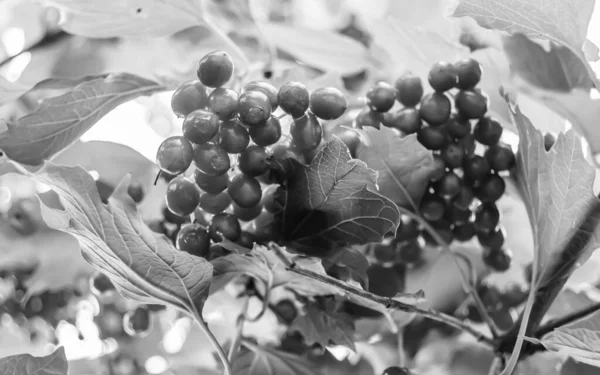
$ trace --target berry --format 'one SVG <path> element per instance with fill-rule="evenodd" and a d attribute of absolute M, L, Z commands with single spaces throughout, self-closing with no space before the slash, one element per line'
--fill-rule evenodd
<path fill-rule="evenodd" d="M 276 315 L 281 319 L 284 324 L 289 324 L 293 322 L 296 318 L 298 316 L 298 312 L 294 302 L 288 299 L 280 300 L 274 307 L 275 312 L 276 310 Z"/>
<path fill-rule="evenodd" d="M 194 151 L 194 162 L 197 168 L 207 175 L 218 176 L 226 173 L 230 167 L 230 160 L 227 151 L 220 146 L 212 143 L 206 143 L 208 144 L 198 145 Z"/>
<path fill-rule="evenodd" d="M 288 82 L 280 87 L 277 95 L 277 99 L 280 107 L 284 112 L 290 115 L 294 118 L 302 117 L 309 108 L 309 93 L 306 86 L 298 82 Z"/>
<path fill-rule="evenodd" d="M 378 112 L 386 112 L 392 108 L 395 102 L 397 93 L 395 88 L 388 84 L 380 81 L 368 90 L 366 97 L 367 103 L 371 110 Z"/>
<path fill-rule="evenodd" d="M 401 131 L 405 134 L 412 134 L 417 132 L 422 126 L 422 121 L 419 112 L 416 108 L 404 108 L 391 113 L 385 113 L 389 116 L 384 116 L 384 120 L 383 123 L 385 126 L 397 129 Z"/>
<path fill-rule="evenodd" d="M 171 175 L 177 175 L 186 171 L 189 167 L 193 159 L 194 151 L 190 142 L 182 136 L 173 136 L 164 140 L 159 147 L 157 151 L 156 162 L 160 169 L 164 172 Z"/>
<path fill-rule="evenodd" d="M 236 91 L 226 88 L 221 87 L 212 91 L 208 98 L 209 102 L 209 107 L 212 112 L 218 116 L 220 120 L 226 120 L 230 119 L 236 115 L 238 104 L 238 94 Z"/>
<path fill-rule="evenodd" d="M 422 245 L 418 238 L 415 238 L 410 240 L 401 242 L 396 242 L 395 247 L 397 255 L 397 259 L 399 263 L 406 264 L 413 264 L 417 263 L 421 260 L 422 254 Z"/>
<path fill-rule="evenodd" d="M 475 227 L 478 232 L 482 232 L 486 233 L 494 230 L 498 224 L 500 220 L 500 213 L 496 205 L 493 203 L 485 202 L 487 203 L 483 203 L 477 207 L 475 215 Z"/>
<path fill-rule="evenodd" d="M 281 126 L 279 121 L 276 117 L 272 116 L 263 124 L 250 127 L 249 132 L 250 137 L 254 143 L 255 143 L 259 146 L 264 147 L 274 144 L 281 138 L 282 132 Z"/>
<path fill-rule="evenodd" d="M 433 166 L 432 166 L 429 178 L 431 182 L 439 181 L 445 174 L 446 170 L 446 166 L 444 161 L 442 157 L 438 154 L 433 154 Z"/>
<path fill-rule="evenodd" d="M 451 102 L 445 94 L 436 92 L 426 95 L 421 101 L 419 111 L 421 118 L 431 125 L 441 125 L 448 121 L 451 111 Z"/>
<path fill-rule="evenodd" d="M 281 205 L 276 200 L 278 185 L 271 185 L 266 187 L 263 191 L 262 196 L 261 203 L 267 212 L 274 213 L 281 211 Z"/>
<path fill-rule="evenodd" d="M 445 211 L 445 218 L 453 224 L 457 225 L 468 223 L 471 216 L 471 211 L 468 209 L 461 209 L 453 205 L 449 205 Z"/>
<path fill-rule="evenodd" d="M 466 177 L 475 181 L 479 181 L 485 177 L 490 173 L 490 167 L 488 161 L 484 157 L 477 155 L 473 155 L 473 156 L 466 158 L 463 163 L 463 170 Z"/>
<path fill-rule="evenodd" d="M 234 215 L 226 213 L 219 213 L 214 216 L 211 220 L 209 227 L 209 232 L 214 241 L 221 241 L 220 235 L 222 235 L 224 238 L 234 242 L 240 238 L 241 234 L 241 228 L 240 224 L 238 220 Z"/>
<path fill-rule="evenodd" d="M 555 143 L 556 141 L 556 137 L 551 133 L 546 133 L 544 136 L 544 146 L 546 151 L 550 151 L 550 150 Z"/>
<path fill-rule="evenodd" d="M 461 116 L 466 119 L 475 119 L 482 118 L 486 114 L 488 107 L 488 98 L 476 90 L 460 90 L 455 97 L 455 105 L 456 109 Z"/>
<path fill-rule="evenodd" d="M 347 129 L 337 134 L 338 136 L 344 143 L 348 148 L 349 151 L 352 158 L 356 158 L 356 153 L 358 148 L 361 143 L 361 140 L 359 135 L 355 130 L 351 129 Z"/>
<path fill-rule="evenodd" d="M 461 118 L 458 114 L 453 114 L 445 126 L 447 131 L 450 136 L 457 139 L 461 139 L 471 132 L 471 124 L 469 120 Z"/>
<path fill-rule="evenodd" d="M 262 81 L 254 81 L 245 85 L 242 92 L 249 91 L 257 91 L 262 93 L 268 97 L 271 108 L 271 111 L 275 111 L 278 107 L 277 89 L 273 85 L 268 82 Z"/>
<path fill-rule="evenodd" d="M 194 212 L 194 211 L 200 202 L 200 192 L 196 184 L 183 176 L 179 176 L 175 178 L 168 184 L 166 192 L 166 204 L 169 210 L 175 214 L 181 216 L 186 216 Z"/>
<path fill-rule="evenodd" d="M 162 210 L 162 212 L 165 222 L 170 223 L 170 224 L 181 225 L 190 222 L 190 218 L 186 216 L 183 216 L 177 215 L 170 211 L 165 205 Z"/>
<path fill-rule="evenodd" d="M 436 232 L 443 240 L 447 244 L 451 243 L 454 235 L 452 230 L 451 223 L 444 219 L 443 219 L 430 223 Z M 423 231 L 423 237 L 427 243 L 432 246 L 436 246 L 440 245 L 430 234 L 428 231 Z"/>
<path fill-rule="evenodd" d="M 476 192 L 476 196 L 483 202 L 494 202 L 501 198 L 505 191 L 506 185 L 504 179 L 500 176 L 496 174 L 490 174 L 482 181 L 481 185 L 477 188 Z"/>
<path fill-rule="evenodd" d="M 254 248 L 254 236 L 248 232 L 242 231 L 240 237 L 237 242 L 240 246 L 250 249 Z"/>
<path fill-rule="evenodd" d="M 434 188 L 438 195 L 448 198 L 451 198 L 457 195 L 461 190 L 463 183 L 462 179 L 452 171 L 448 171 L 440 180 L 436 182 Z"/>
<path fill-rule="evenodd" d="M 474 224 L 471 221 L 466 223 L 457 225 L 454 226 L 453 231 L 454 239 L 458 241 L 465 242 L 470 240 L 474 236 L 476 232 Z"/>
<path fill-rule="evenodd" d="M 226 121 L 222 122 L 218 135 L 219 135 L 219 140 L 218 144 L 228 153 L 233 154 L 239 153 L 246 149 L 250 141 L 250 137 L 248 132 L 244 126 L 236 119 Z"/>
<path fill-rule="evenodd" d="M 420 102 L 424 92 L 424 89 L 422 83 L 421 78 L 415 75 L 408 73 L 397 79 L 395 83 L 395 87 L 397 91 L 397 100 L 402 104 L 407 107 L 414 107 Z"/>
<path fill-rule="evenodd" d="M 214 176 L 208 175 L 196 168 L 194 172 L 194 179 L 199 188 L 203 191 L 209 193 L 213 194 L 217 194 L 223 191 L 227 188 L 228 180 L 228 176 L 226 173 L 218 176 Z"/>
<path fill-rule="evenodd" d="M 98 296 L 102 296 L 104 294 L 115 290 L 115 287 L 107 276 L 99 272 L 97 275 L 91 278 L 90 283 L 90 288 L 93 293 Z"/>
<path fill-rule="evenodd" d="M 488 162 L 493 170 L 497 172 L 508 170 L 515 166 L 515 154 L 509 146 L 505 146 L 498 144 L 489 147 L 485 153 L 485 157 Z"/>
<path fill-rule="evenodd" d="M 202 257 L 206 257 L 208 254 L 210 246 L 210 238 L 207 231 L 203 226 L 193 223 L 195 224 L 189 224 L 182 226 L 177 235 L 176 240 L 176 247 L 180 250 L 184 251 L 190 254 Z"/>
<path fill-rule="evenodd" d="M 386 368 L 383 372 L 382 375 L 411 375 L 411 373 L 408 369 L 396 366 Z"/>
<path fill-rule="evenodd" d="M 240 206 L 244 208 L 248 208 L 257 205 L 260 201 L 262 197 L 262 190 L 259 181 L 255 178 L 242 173 L 234 176 L 230 181 L 228 185 L 228 192 L 232 200 Z"/>
<path fill-rule="evenodd" d="M 505 238 L 504 228 L 499 227 L 488 233 L 483 232 L 477 233 L 477 237 L 479 242 L 482 247 L 487 248 L 494 250 L 500 250 L 504 244 Z"/>
<path fill-rule="evenodd" d="M 473 189 L 469 185 L 463 184 L 458 194 L 453 198 L 452 203 L 454 206 L 462 210 L 468 210 L 475 196 Z"/>
<path fill-rule="evenodd" d="M 429 194 L 424 196 L 421 202 L 420 207 L 420 211 L 422 215 L 426 220 L 431 221 L 436 221 L 442 218 L 444 214 L 445 206 L 445 202 L 443 198 L 437 195 Z"/>
<path fill-rule="evenodd" d="M 467 58 L 459 61 L 454 64 L 454 66 L 458 76 L 458 82 L 456 86 L 460 89 L 470 89 L 476 86 L 479 82 L 481 78 L 482 73 L 482 69 L 480 64 L 475 60 L 471 58 Z"/>
<path fill-rule="evenodd" d="M 132 311 L 125 314 L 123 318 L 123 326 L 126 333 L 131 336 L 143 336 L 149 332 L 152 325 L 152 317 L 149 309 L 145 306 L 141 306 Z"/>
<path fill-rule="evenodd" d="M 503 132 L 503 129 L 499 122 L 489 117 L 484 117 L 478 121 L 474 128 L 473 134 L 476 140 L 481 144 L 489 146 L 496 145 L 499 141 Z"/>
<path fill-rule="evenodd" d="M 175 90 L 171 99 L 171 107 L 173 112 L 179 117 L 185 117 L 191 112 L 198 109 L 205 109 L 208 105 L 208 95 L 206 91 L 206 87 L 199 81 L 193 80 L 184 82 L 178 86 L 176 90 Z"/>
<path fill-rule="evenodd" d="M 239 118 L 243 124 L 250 127 L 265 124 L 270 117 L 272 112 L 269 98 L 263 92 L 250 90 L 244 92 L 239 96 L 238 103 L 238 109 Z"/>
<path fill-rule="evenodd" d="M 228 193 L 225 191 L 216 194 L 205 193 L 200 196 L 200 200 L 199 207 L 204 211 L 211 214 L 217 214 L 222 212 L 231 204 L 232 200 Z"/>
<path fill-rule="evenodd" d="M 238 161 L 238 167 L 242 173 L 253 177 L 258 176 L 268 171 L 269 165 L 267 159 L 268 155 L 264 147 L 260 147 L 255 145 L 251 145 L 239 154 Z"/>
<path fill-rule="evenodd" d="M 129 185 L 127 191 L 128 194 L 132 199 L 135 203 L 140 203 L 143 199 L 145 195 L 145 193 L 143 185 L 138 181 L 132 181 Z M 10 216 L 10 209 L 9 211 L 9 218 Z"/>
<path fill-rule="evenodd" d="M 447 138 L 445 128 L 440 126 L 436 127 L 428 126 L 423 126 L 417 133 L 417 140 L 426 148 L 430 150 L 439 150 L 443 148 L 446 143 Z"/>
<path fill-rule="evenodd" d="M 415 220 L 409 219 L 405 219 L 401 221 L 401 225 L 398 228 L 395 234 L 395 241 L 400 242 L 415 239 L 420 235 L 420 227 L 419 223 Z"/>
<path fill-rule="evenodd" d="M 513 256 L 512 252 L 508 249 L 504 248 L 497 250 L 486 248 L 484 251 L 483 257 L 484 263 L 497 272 L 504 272 L 510 268 L 511 261 Z"/>
<path fill-rule="evenodd" d="M 384 243 L 373 244 L 373 254 L 376 260 L 381 264 L 388 264 L 393 263 L 396 259 L 396 255 L 393 247 L 390 245 L 392 244 Z"/>
<path fill-rule="evenodd" d="M 347 108 L 347 100 L 341 91 L 332 87 L 326 87 L 324 88 L 319 88 L 310 94 L 310 109 L 313 114 L 321 119 L 328 120 L 337 119 L 343 115 Z"/>
<path fill-rule="evenodd" d="M 240 220 L 246 222 L 250 221 L 254 219 L 259 216 L 262 211 L 262 205 L 258 204 L 251 207 L 246 208 L 239 206 L 234 202 L 232 203 L 233 209 L 233 214 Z"/>
<path fill-rule="evenodd" d="M 229 54 L 224 51 L 215 51 L 206 55 L 200 60 L 197 71 L 197 75 L 199 79 L 206 87 L 217 88 L 222 86 L 229 81 L 232 76 L 234 68 L 233 61 Z"/>
<path fill-rule="evenodd" d="M 462 165 L 464 156 L 464 149 L 459 143 L 451 142 L 444 147 L 441 152 L 441 156 L 444 161 L 446 167 L 450 169 L 458 168 Z"/>
<path fill-rule="evenodd" d="M 458 81 L 458 77 L 457 72 L 455 66 L 447 62 L 443 61 L 439 61 L 433 65 L 429 72 L 428 76 L 428 80 L 430 85 L 435 91 L 440 92 L 444 92 L 453 88 L 457 85 Z"/>
<path fill-rule="evenodd" d="M 371 110 L 368 108 L 364 108 L 359 113 L 355 119 L 356 127 L 360 129 L 363 127 L 368 126 L 378 129 L 380 128 L 381 121 L 383 120 L 382 114 Z"/>
<path fill-rule="evenodd" d="M 475 155 L 476 143 L 474 136 L 472 133 L 468 133 L 463 137 L 458 140 L 458 143 L 462 145 L 465 152 L 465 156 L 469 157 Z"/>
<path fill-rule="evenodd" d="M 292 124 L 290 131 L 293 140 L 298 149 L 304 152 L 314 150 L 320 143 L 322 139 L 322 128 L 318 120 L 313 113 L 307 112 L 304 116 L 295 119 Z"/>
<path fill-rule="evenodd" d="M 193 111 L 186 116 L 182 126 L 183 134 L 186 139 L 195 144 L 202 144 L 211 140 L 217 133 L 219 129 L 219 120 L 217 116 L 211 112 L 203 109 L 199 109 L 194 111 Z"/>

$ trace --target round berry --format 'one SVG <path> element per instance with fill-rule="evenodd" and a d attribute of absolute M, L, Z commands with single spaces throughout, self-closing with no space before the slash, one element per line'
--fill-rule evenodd
<path fill-rule="evenodd" d="M 306 86 L 298 82 L 288 82 L 281 86 L 278 92 L 277 97 L 280 108 L 286 113 L 290 115 L 294 118 L 302 117 L 309 108 L 309 93 Z"/>
<path fill-rule="evenodd" d="M 458 76 L 458 82 L 456 86 L 460 89 L 464 90 L 474 88 L 479 82 L 481 78 L 482 74 L 482 69 L 480 64 L 475 60 L 471 58 L 467 58 L 459 61 L 454 64 L 454 66 Z"/>
<path fill-rule="evenodd" d="M 395 234 L 395 240 L 399 242 L 405 241 L 418 238 L 421 232 L 420 228 L 420 224 L 415 220 L 409 219 L 405 219 L 400 221 L 401 222 Z"/>
<path fill-rule="evenodd" d="M 459 167 L 462 165 L 464 156 L 464 151 L 463 147 L 459 143 L 451 142 L 444 147 L 441 152 L 441 156 L 444 161 L 446 167 L 450 169 L 454 169 Z"/>
<path fill-rule="evenodd" d="M 476 192 L 477 197 L 483 202 L 494 202 L 501 198 L 505 191 L 506 185 L 504 179 L 500 176 L 496 174 L 490 174 L 484 179 L 482 181 Z"/>
<path fill-rule="evenodd" d="M 217 133 L 219 129 L 219 120 L 217 116 L 211 112 L 203 109 L 199 109 L 189 113 L 185 118 L 182 127 L 184 137 L 194 144 L 202 144 L 211 140 Z"/>
<path fill-rule="evenodd" d="M 238 94 L 236 91 L 226 88 L 221 87 L 212 91 L 209 96 L 209 107 L 212 112 L 218 116 L 220 120 L 226 120 L 230 119 L 236 115 L 238 106 Z"/>
<path fill-rule="evenodd" d="M 132 199 L 135 203 L 139 203 L 144 199 L 145 193 L 143 185 L 138 181 L 132 181 L 129 185 L 127 191 L 128 194 Z M 11 217 L 11 211 L 15 205 L 13 204 L 11 208 L 8 213 L 8 216 Z"/>
<path fill-rule="evenodd" d="M 238 167 L 242 173 L 253 177 L 258 176 L 264 173 L 269 169 L 269 165 L 267 159 L 268 156 L 265 148 L 254 145 L 251 145 L 239 154 L 238 161 Z"/>
<path fill-rule="evenodd" d="M 445 174 L 446 170 L 446 166 L 444 161 L 442 157 L 438 154 L 433 154 L 433 166 L 432 166 L 429 178 L 431 182 L 439 181 Z"/>
<path fill-rule="evenodd" d="M 412 375 L 410 371 L 408 369 L 396 366 L 386 368 L 383 372 L 382 375 Z"/>
<path fill-rule="evenodd" d="M 234 68 L 233 60 L 227 52 L 223 51 L 215 51 L 206 55 L 200 60 L 197 71 L 197 75 L 199 79 L 206 87 L 217 88 L 222 86 L 228 82 L 232 76 Z"/>
<path fill-rule="evenodd" d="M 487 247 L 484 251 L 483 257 L 484 263 L 492 269 L 497 272 L 503 272 L 507 271 L 510 267 L 513 255 L 511 251 L 506 248 L 502 248 L 497 250 L 488 248 Z"/>
<path fill-rule="evenodd" d="M 160 169 L 164 172 L 171 175 L 177 175 L 186 171 L 190 166 L 194 156 L 194 151 L 190 142 L 184 136 L 173 136 L 164 140 L 159 147 L 157 151 L 156 162 Z"/>
<path fill-rule="evenodd" d="M 482 118 L 486 114 L 488 107 L 488 98 L 481 93 L 475 90 L 460 90 L 455 97 L 455 108 L 462 117 L 466 119 L 475 119 Z"/>
<path fill-rule="evenodd" d="M 393 247 L 386 241 L 386 242 L 374 244 L 373 247 L 373 254 L 376 260 L 381 264 L 387 264 L 394 263 L 396 259 L 396 254 Z"/>
<path fill-rule="evenodd" d="M 444 61 L 439 61 L 433 65 L 429 72 L 428 76 L 428 80 L 430 85 L 435 91 L 440 92 L 444 92 L 453 88 L 457 85 L 458 81 L 458 77 L 457 72 L 454 65 Z"/>
<path fill-rule="evenodd" d="M 250 137 L 248 132 L 244 126 L 236 119 L 226 121 L 222 122 L 218 135 L 219 135 L 219 140 L 218 144 L 228 153 L 233 154 L 239 153 L 246 149 L 250 141 Z"/>
<path fill-rule="evenodd" d="M 508 170 L 515 166 L 516 160 L 515 155 L 511 148 L 508 146 L 497 144 L 498 145 L 493 145 L 488 148 L 485 153 L 485 157 L 488 162 L 493 170 L 497 172 Z"/>
<path fill-rule="evenodd" d="M 102 296 L 104 294 L 115 290 L 115 287 L 108 277 L 101 273 L 99 273 L 90 279 L 90 288 L 93 293 L 98 296 Z"/>
<path fill-rule="evenodd" d="M 347 100 L 341 91 L 332 87 L 326 87 L 324 88 L 319 88 L 310 94 L 310 109 L 313 114 L 321 119 L 328 120 L 337 119 L 343 115 L 347 108 Z"/>
<path fill-rule="evenodd" d="M 440 126 L 436 127 L 428 126 L 424 126 L 418 130 L 417 135 L 417 140 L 426 148 L 430 150 L 439 150 L 443 148 L 446 143 L 447 139 L 447 135 L 445 131 L 445 128 Z"/>
<path fill-rule="evenodd" d="M 205 193 L 200 196 L 200 201 L 199 205 L 200 209 L 207 213 L 212 214 L 217 214 L 222 212 L 231 204 L 232 200 L 227 191 L 224 191 L 219 193 L 213 194 L 209 193 Z"/>
<path fill-rule="evenodd" d="M 458 241 L 464 242 L 468 241 L 472 239 L 476 232 L 474 224 L 471 222 L 467 222 L 462 224 L 456 225 L 454 226 L 453 231 L 454 239 Z"/>
<path fill-rule="evenodd" d="M 453 198 L 452 203 L 454 206 L 462 210 L 467 210 L 470 206 L 473 201 L 475 194 L 473 190 L 469 185 L 463 184 L 460 190 L 457 195 Z"/>
<path fill-rule="evenodd" d="M 445 208 L 445 202 L 443 198 L 437 195 L 431 194 L 426 194 L 423 198 L 420 204 L 420 208 L 419 210 L 424 218 L 429 221 L 436 221 L 442 218 L 444 214 Z"/>
<path fill-rule="evenodd" d="M 484 117 L 478 121 L 474 128 L 473 134 L 476 140 L 481 144 L 489 146 L 496 145 L 499 141 L 503 132 L 503 129 L 499 122 L 489 117 Z"/>
<path fill-rule="evenodd" d="M 254 243 L 255 239 L 253 235 L 248 232 L 244 231 L 242 231 L 242 232 L 239 239 L 238 238 L 237 244 L 248 249 L 252 249 L 254 247 Z"/>
<path fill-rule="evenodd" d="M 409 73 L 404 75 L 397 79 L 395 83 L 395 87 L 397 92 L 397 100 L 402 104 L 407 107 L 414 107 L 420 102 L 424 92 L 423 84 L 422 83 L 421 78 L 415 75 Z"/>
<path fill-rule="evenodd" d="M 165 205 L 162 210 L 162 214 L 166 223 L 181 225 L 190 222 L 190 218 L 186 216 L 177 215 L 170 211 L 166 205 Z"/>
<path fill-rule="evenodd" d="M 208 144 L 198 145 L 194 151 L 194 162 L 197 168 L 207 175 L 218 176 L 227 173 L 230 167 L 230 160 L 227 151 L 220 146 L 212 143 L 206 143 Z"/>
<path fill-rule="evenodd" d="M 123 326 L 126 333 L 131 336 L 144 336 L 149 333 L 152 326 L 152 317 L 149 309 L 145 306 L 141 306 L 132 311 L 125 314 L 123 318 Z"/>
<path fill-rule="evenodd" d="M 261 204 L 253 205 L 255 206 L 245 208 L 240 206 L 234 202 L 232 203 L 233 209 L 233 214 L 240 220 L 245 222 L 249 222 L 257 217 L 261 214 L 263 208 Z"/>
<path fill-rule="evenodd" d="M 262 195 L 262 190 L 259 181 L 255 178 L 241 173 L 234 176 L 230 181 L 228 187 L 228 192 L 233 201 L 243 208 L 248 208 L 256 205 L 260 202 Z"/>
<path fill-rule="evenodd" d="M 487 248 L 494 250 L 500 250 L 504 244 L 505 238 L 504 228 L 499 227 L 494 230 L 490 232 L 484 233 L 486 232 L 481 232 L 477 234 L 478 241 L 482 247 Z"/>
<path fill-rule="evenodd" d="M 551 133 L 545 133 L 544 138 L 544 146 L 546 151 L 550 151 L 550 150 L 555 143 L 556 141 L 556 137 Z"/>
<path fill-rule="evenodd" d="M 384 120 L 383 123 L 385 126 L 397 129 L 401 131 L 405 134 L 412 134 L 417 132 L 423 125 L 419 112 L 416 108 L 404 108 L 391 113 L 385 113 L 390 116 L 384 116 Z"/>
<path fill-rule="evenodd" d="M 356 158 L 356 153 L 358 148 L 361 143 L 361 140 L 358 132 L 352 129 L 346 129 L 337 134 L 337 135 L 347 147 L 352 158 Z"/>
<path fill-rule="evenodd" d="M 192 214 L 200 202 L 200 192 L 195 183 L 182 176 L 179 176 L 175 178 L 168 184 L 166 192 L 166 204 L 169 210 L 175 214 L 181 216 L 186 216 Z"/>
<path fill-rule="evenodd" d="M 203 191 L 209 193 L 213 194 L 217 194 L 223 191 L 227 188 L 228 180 L 228 176 L 226 173 L 218 176 L 213 176 L 206 174 L 200 170 L 196 168 L 194 172 L 194 179 L 199 188 Z"/>
<path fill-rule="evenodd" d="M 464 137 L 471 132 L 471 124 L 469 120 L 463 118 L 456 114 L 453 114 L 445 125 L 447 131 L 450 136 L 456 139 L 460 139 Z"/>
<path fill-rule="evenodd" d="M 451 223 L 444 219 L 443 219 L 430 223 L 433 228 L 440 237 L 441 237 L 445 244 L 450 244 L 453 240 L 454 235 L 452 229 Z M 428 231 L 423 231 L 423 237 L 430 246 L 434 246 L 443 245 L 438 243 L 436 239 L 434 239 Z"/>
<path fill-rule="evenodd" d="M 462 179 L 452 171 L 448 171 L 440 180 L 436 182 L 434 187 L 436 192 L 441 196 L 448 198 L 451 198 L 457 195 L 461 190 L 463 183 Z"/>
<path fill-rule="evenodd" d="M 291 324 L 295 320 L 298 315 L 297 309 L 293 301 L 288 299 L 280 300 L 274 307 L 275 312 L 276 310 L 276 315 L 282 320 L 284 324 Z"/>
<path fill-rule="evenodd" d="M 446 208 L 444 217 L 453 224 L 456 225 L 464 224 L 469 222 L 471 215 L 471 211 L 468 209 L 461 209 L 450 203 Z"/>
<path fill-rule="evenodd" d="M 462 145 L 465 152 L 465 156 L 468 157 L 475 155 L 476 146 L 476 142 L 473 134 L 472 133 L 468 133 L 463 137 L 458 140 L 458 142 Z"/>
<path fill-rule="evenodd" d="M 393 244 L 395 247 L 398 262 L 404 264 L 409 265 L 418 263 L 422 257 L 422 245 L 418 238 L 414 238 L 409 240 L 400 242 L 394 241 Z"/>
<path fill-rule="evenodd" d="M 451 113 L 451 102 L 445 94 L 436 92 L 426 95 L 421 101 L 419 111 L 421 118 L 431 125 L 441 125 L 448 121 Z"/>
<path fill-rule="evenodd" d="M 206 88 L 200 81 L 193 80 L 181 83 L 174 92 L 171 101 L 171 107 L 173 112 L 179 117 L 184 117 L 193 111 L 199 109 L 205 109 L 208 105 L 208 95 L 206 91 Z"/>
<path fill-rule="evenodd" d="M 187 252 L 187 253 L 201 257 L 206 257 L 208 254 L 210 246 L 210 238 L 207 230 L 203 226 L 193 223 L 195 224 L 189 224 L 182 226 L 177 235 L 176 240 L 176 246 L 179 250 Z"/>
<path fill-rule="evenodd" d="M 264 124 L 253 126 L 249 128 L 249 133 L 250 137 L 255 144 L 259 146 L 264 147 L 269 146 L 278 142 L 281 137 L 282 133 L 280 122 L 276 117 L 272 116 Z"/>
<path fill-rule="evenodd" d="M 465 159 L 463 163 L 463 167 L 464 175 L 468 178 L 475 181 L 479 181 L 485 177 L 489 174 L 491 170 L 490 166 L 488 162 L 484 157 L 478 155 L 474 155 Z"/>
<path fill-rule="evenodd" d="M 395 102 L 397 93 L 395 88 L 385 82 L 379 81 L 374 86 L 369 89 L 366 95 L 367 104 L 373 111 L 378 112 L 386 112 L 393 107 Z"/>
<path fill-rule="evenodd" d="M 241 228 L 240 224 L 238 220 L 234 215 L 227 213 L 219 213 L 212 217 L 209 227 L 209 232 L 214 241 L 221 241 L 221 235 L 226 239 L 235 242 L 240 238 L 241 234 Z"/>
<path fill-rule="evenodd" d="M 264 81 L 254 81 L 245 85 L 241 92 L 252 91 L 257 91 L 262 93 L 268 97 L 270 103 L 271 111 L 275 111 L 278 107 L 278 100 L 277 96 L 278 92 L 274 86 L 268 82 Z"/>
<path fill-rule="evenodd" d="M 310 151 L 315 149 L 320 143 L 322 139 L 322 128 L 318 120 L 313 113 L 307 112 L 304 116 L 295 119 L 292 124 L 290 131 L 290 133 L 295 144 L 301 151 Z"/>
<path fill-rule="evenodd" d="M 494 203 L 486 202 L 478 206 L 475 213 L 475 227 L 478 232 L 488 233 L 494 230 L 498 224 L 500 220 L 500 213 L 497 207 Z"/>
<path fill-rule="evenodd" d="M 369 108 L 365 108 L 360 111 L 355 120 L 356 127 L 360 129 L 367 126 L 372 127 L 379 129 L 381 122 L 383 118 L 382 114 L 371 110 Z"/>
<path fill-rule="evenodd" d="M 244 92 L 239 96 L 237 109 L 240 121 L 245 125 L 250 127 L 265 124 L 271 115 L 272 111 L 269 98 L 263 92 L 250 90 Z"/>

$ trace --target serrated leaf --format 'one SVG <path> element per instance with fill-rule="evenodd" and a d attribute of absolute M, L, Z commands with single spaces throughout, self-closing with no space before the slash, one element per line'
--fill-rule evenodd
<path fill-rule="evenodd" d="M 297 355 L 270 348 L 266 346 L 258 346 L 245 342 L 243 345 L 249 349 L 236 356 L 232 362 L 233 375 L 318 375 L 319 373 L 316 369 L 311 366 L 308 359 Z"/>
<path fill-rule="evenodd" d="M 29 354 L 22 354 L 6 357 L 0 359 L 0 373 L 4 375 L 27 375 L 31 374 L 40 375 L 67 375 L 68 371 L 68 363 L 65 355 L 65 351 L 63 347 L 60 347 L 50 355 L 43 357 L 34 357 Z"/>
<path fill-rule="evenodd" d="M 284 239 L 304 247 L 313 254 L 324 255 L 330 250 L 349 245 L 381 241 L 386 233 L 395 231 L 399 224 L 400 216 L 397 206 L 389 199 L 376 192 L 375 184 L 377 173 L 360 160 L 352 159 L 345 144 L 334 135 L 332 140 L 325 145 L 314 158 L 310 166 L 303 166 L 297 163 L 295 174 L 287 181 L 287 193 L 283 211 L 277 215 L 281 225 L 281 233 Z"/>
<path fill-rule="evenodd" d="M 400 206 L 416 209 L 429 184 L 429 177 L 434 168 L 433 153 L 422 146 L 417 140 L 416 135 L 409 135 L 405 137 L 400 137 L 390 129 L 383 126 L 380 130 L 369 128 L 362 130 L 363 140 L 357 150 L 357 158 L 363 161 L 378 173 L 377 181 L 379 192 Z"/>
<path fill-rule="evenodd" d="M 126 73 L 104 75 L 82 83 L 63 95 L 42 100 L 39 106 L 34 112 L 19 119 L 14 123 L 8 123 L 8 130 L 0 134 L 0 147 L 11 159 L 24 164 L 38 165 L 75 141 L 88 130 L 101 118 L 117 106 L 123 103 L 142 95 L 149 95 L 164 89 L 160 85 L 152 81 Z"/>

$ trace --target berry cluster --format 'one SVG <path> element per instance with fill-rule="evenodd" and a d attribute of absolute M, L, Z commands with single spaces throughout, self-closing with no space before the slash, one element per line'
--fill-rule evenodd
<path fill-rule="evenodd" d="M 223 249 L 210 243 L 224 239 L 250 247 L 262 238 L 270 239 L 272 216 L 278 209 L 275 199 L 276 186 L 272 184 L 285 178 L 285 170 L 274 173 L 277 160 L 291 158 L 301 160 L 308 153 L 316 149 L 322 143 L 323 131 L 319 119 L 330 120 L 340 117 L 347 108 L 346 98 L 336 88 L 321 88 L 310 93 L 302 83 L 288 82 L 277 89 L 268 82 L 257 81 L 246 84 L 239 92 L 224 86 L 232 77 L 234 68 L 232 59 L 226 52 L 218 51 L 204 56 L 199 63 L 197 72 L 198 80 L 184 82 L 174 92 L 171 102 L 172 109 L 177 116 L 183 118 L 182 135 L 169 137 L 159 147 L 156 160 L 161 171 L 171 177 L 166 194 L 167 215 L 176 216 L 179 227 L 174 230 L 176 246 L 181 250 L 210 259 L 223 254 Z M 279 118 L 273 114 L 278 108 L 293 118 L 290 130 L 291 141 L 282 140 L 282 130 Z M 192 213 L 195 219 L 192 224 L 188 218 Z M 191 175 L 185 174 L 194 165 Z"/>

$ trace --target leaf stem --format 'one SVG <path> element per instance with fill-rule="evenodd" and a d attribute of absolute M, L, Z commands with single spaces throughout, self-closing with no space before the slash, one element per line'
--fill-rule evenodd
<path fill-rule="evenodd" d="M 595 312 L 600 311 L 600 301 L 590 306 L 579 311 L 568 314 L 563 317 L 555 319 L 549 321 L 538 329 L 535 334 L 535 338 L 541 338 L 546 334 L 551 332 L 555 329 L 564 326 L 587 316 Z"/>
<path fill-rule="evenodd" d="M 213 347 L 216 351 L 219 358 L 224 368 L 224 375 L 234 375 L 229 361 L 227 355 L 218 341 L 214 335 L 210 330 L 197 309 L 192 312 L 194 319 L 203 333 L 207 336 Z"/>

